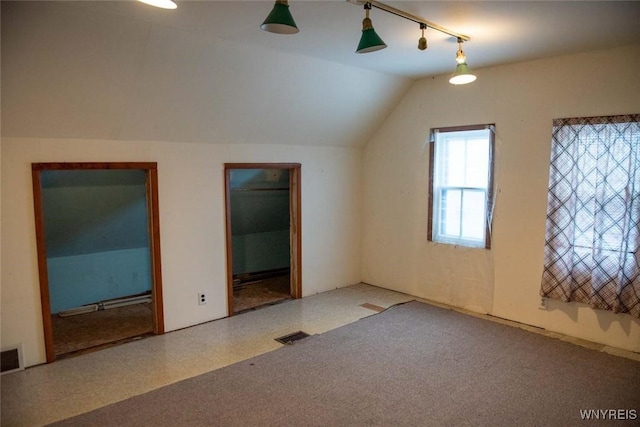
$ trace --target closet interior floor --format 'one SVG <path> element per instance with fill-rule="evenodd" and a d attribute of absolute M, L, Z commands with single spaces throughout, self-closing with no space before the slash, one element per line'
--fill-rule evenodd
<path fill-rule="evenodd" d="M 291 298 L 290 291 L 290 277 L 288 273 L 286 274 L 248 282 L 234 287 L 234 314 L 284 301 Z"/>
<path fill-rule="evenodd" d="M 83 352 L 92 351 L 107 345 L 124 342 L 153 333 L 152 309 L 150 302 L 132 305 L 65 317 L 61 317 L 56 314 L 52 315 L 52 323 L 54 338 L 54 351 L 56 358 L 62 357 Z"/>

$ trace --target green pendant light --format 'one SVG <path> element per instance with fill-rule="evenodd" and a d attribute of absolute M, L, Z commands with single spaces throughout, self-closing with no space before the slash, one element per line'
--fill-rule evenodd
<path fill-rule="evenodd" d="M 456 59 L 457 65 L 454 73 L 449 80 L 450 83 L 456 85 L 468 84 L 476 80 L 476 76 L 472 73 L 468 66 L 466 62 L 466 56 L 462 49 L 462 41 L 459 37 L 458 40 L 459 48 L 457 52 Z"/>
<path fill-rule="evenodd" d="M 289 10 L 288 0 L 276 0 L 274 7 L 261 26 L 261 30 L 279 34 L 294 34 L 300 32 Z"/>
<path fill-rule="evenodd" d="M 467 84 L 472 82 L 476 80 L 476 76 L 471 72 L 466 63 L 462 63 L 457 65 L 454 73 L 448 82 L 455 85 Z"/>
<path fill-rule="evenodd" d="M 356 53 L 367 53 L 377 51 L 386 48 L 387 46 L 381 38 L 377 34 L 374 29 L 370 18 L 369 17 L 369 11 L 371 8 L 371 3 L 365 3 L 364 8 L 366 13 L 366 17 L 363 21 L 363 26 L 361 38 L 357 48 Z"/>

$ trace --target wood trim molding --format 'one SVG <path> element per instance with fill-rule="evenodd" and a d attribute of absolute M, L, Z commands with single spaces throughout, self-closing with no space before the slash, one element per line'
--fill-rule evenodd
<path fill-rule="evenodd" d="M 47 263 L 44 218 L 42 202 L 42 171 L 63 170 L 111 170 L 138 169 L 145 170 L 147 177 L 147 198 L 152 274 L 152 290 L 154 334 L 164 334 L 164 321 L 161 264 L 160 237 L 157 162 L 115 162 L 111 163 L 97 162 L 77 162 L 75 163 L 32 163 L 32 178 L 38 265 L 41 306 L 46 357 L 47 364 L 53 362 L 55 358 L 53 329 L 51 320 L 50 297 Z"/>
<path fill-rule="evenodd" d="M 429 171 L 428 188 L 427 190 L 428 200 L 427 239 L 429 241 L 433 241 L 433 201 L 434 197 L 433 193 L 434 175 L 434 170 L 435 140 L 432 132 L 429 144 Z"/>
<path fill-rule="evenodd" d="M 301 212 L 301 166 L 297 164 L 297 167 L 290 169 L 290 216 L 291 220 L 290 233 L 291 263 L 291 275 L 290 280 L 292 297 L 296 299 L 302 298 L 302 228 L 301 220 L 302 216 Z"/>
<path fill-rule="evenodd" d="M 225 170 L 230 169 L 292 169 L 301 168 L 301 163 L 224 163 Z"/>
<path fill-rule="evenodd" d="M 147 169 L 147 190 L 150 248 L 152 275 L 152 283 L 153 289 L 152 293 L 153 303 L 154 329 L 154 334 L 159 335 L 164 334 L 165 330 L 164 323 L 163 294 L 161 260 L 160 229 L 159 217 L 158 174 L 157 168 Z"/>
<path fill-rule="evenodd" d="M 103 170 L 126 169 L 139 169 L 148 170 L 157 169 L 157 162 L 112 162 L 108 163 L 104 162 L 78 162 L 68 163 L 51 162 L 47 163 L 32 163 L 32 170 L 38 171 L 45 170 Z"/>
<path fill-rule="evenodd" d="M 290 228 L 290 265 L 291 269 L 290 278 L 290 291 L 293 298 L 297 299 L 302 297 L 302 242 L 301 231 L 302 227 L 301 190 L 301 163 L 224 163 L 225 220 L 226 240 L 227 294 L 228 316 L 233 316 L 233 267 L 232 244 L 230 186 L 231 170 L 236 169 L 288 169 L 290 173 Z"/>
<path fill-rule="evenodd" d="M 37 257 L 39 276 L 39 280 L 41 307 L 45 344 L 46 360 L 48 364 L 55 360 L 53 330 L 51 318 L 50 301 L 45 235 L 44 217 L 42 206 L 41 175 L 38 169 L 33 168 L 32 171 L 32 179 L 34 203 L 34 208 L 36 235 Z"/>
<path fill-rule="evenodd" d="M 227 304 L 228 316 L 230 317 L 234 315 L 233 282 L 233 267 L 232 244 L 231 213 L 230 187 L 231 171 L 232 167 L 228 167 L 225 163 L 224 175 L 225 205 L 225 219 L 226 241 L 226 258 L 227 280 Z"/>

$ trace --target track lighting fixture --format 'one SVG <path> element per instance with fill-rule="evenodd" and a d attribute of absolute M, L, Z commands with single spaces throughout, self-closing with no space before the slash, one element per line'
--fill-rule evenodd
<path fill-rule="evenodd" d="M 360 6 L 364 6 L 365 17 L 362 23 L 362 34 L 356 52 L 360 54 L 372 52 L 387 48 L 386 44 L 374 30 L 369 14 L 373 7 L 419 24 L 421 33 L 417 46 L 419 50 L 427 50 L 428 44 L 425 34 L 425 30 L 430 28 L 456 38 L 458 43 L 458 50 L 456 56 L 457 65 L 454 73 L 449 80 L 450 84 L 459 85 L 470 83 L 476 80 L 476 76 L 472 74 L 466 62 L 466 57 L 462 49 L 462 43 L 469 41 L 470 37 L 453 31 L 430 21 L 375 0 L 345 0 L 348 2 Z M 261 26 L 262 30 L 282 34 L 293 34 L 299 31 L 290 12 L 287 0 L 276 0 L 273 9 Z M 159 1 L 166 1 L 174 3 L 170 0 L 139 0 L 144 2 Z"/>
<path fill-rule="evenodd" d="M 272 10 L 261 26 L 261 29 L 268 32 L 279 34 L 294 34 L 300 32 L 289 10 L 288 0 L 276 0 Z"/>
<path fill-rule="evenodd" d="M 471 72 L 467 65 L 466 60 L 466 56 L 462 49 L 462 39 L 458 38 L 458 43 L 459 47 L 456 55 L 456 59 L 457 65 L 454 73 L 449 80 L 450 83 L 456 85 L 468 84 L 476 80 L 476 76 Z"/>
<path fill-rule="evenodd" d="M 153 6 L 160 8 L 167 9 L 176 9 L 177 5 L 174 1 L 170 0 L 139 0 L 140 2 Z"/>
<path fill-rule="evenodd" d="M 420 23 L 420 27 L 422 35 L 418 42 L 418 49 L 421 50 L 426 50 L 427 48 L 427 40 L 424 35 L 424 32 L 427 28 L 426 24 L 422 23 Z"/>
<path fill-rule="evenodd" d="M 370 18 L 369 17 L 369 12 L 371 9 L 371 3 L 364 3 L 365 17 L 361 24 L 363 25 L 361 38 L 357 48 L 356 53 L 367 53 L 377 51 L 386 48 L 387 46 L 381 38 L 377 34 L 374 29 Z"/>
<path fill-rule="evenodd" d="M 457 85 L 470 83 L 476 80 L 476 76 L 472 74 L 467 65 L 466 58 L 462 49 L 462 43 L 470 40 L 470 37 L 453 31 L 417 16 L 375 0 L 370 0 L 366 2 L 362 0 L 346 0 L 349 2 L 358 5 L 364 4 L 367 16 L 363 22 L 363 34 L 360 44 L 362 45 L 365 38 L 365 30 L 367 23 L 370 27 L 371 23 L 368 19 L 368 10 L 373 7 L 414 22 L 418 23 L 422 34 L 418 42 L 418 50 L 426 50 L 428 46 L 424 33 L 426 29 L 431 28 L 451 36 L 456 37 L 459 46 L 456 57 L 457 65 L 454 74 L 449 81 L 452 84 Z M 379 39 L 381 46 L 377 46 L 373 43 L 366 45 L 371 47 L 362 49 L 359 46 L 357 52 L 364 53 L 384 48 L 387 45 L 374 33 L 372 26 L 369 31 Z"/>

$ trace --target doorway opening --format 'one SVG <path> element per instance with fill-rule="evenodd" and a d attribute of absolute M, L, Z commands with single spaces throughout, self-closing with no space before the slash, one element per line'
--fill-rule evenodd
<path fill-rule="evenodd" d="M 153 334 L 162 334 L 164 330 L 162 295 L 158 209 L 157 163 L 34 163 L 32 169 L 40 289 L 47 362 L 74 354 L 90 351 Z"/>
<path fill-rule="evenodd" d="M 280 163 L 225 163 L 225 184 L 226 206 L 228 305 L 229 316 L 295 298 L 300 298 L 302 294 L 301 271 L 301 215 L 300 164 Z"/>

